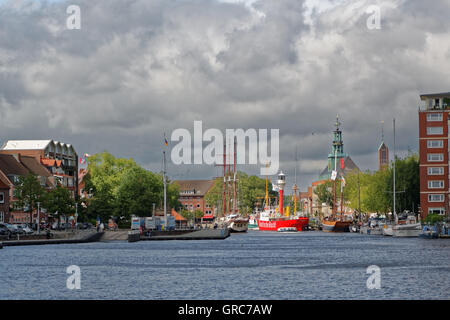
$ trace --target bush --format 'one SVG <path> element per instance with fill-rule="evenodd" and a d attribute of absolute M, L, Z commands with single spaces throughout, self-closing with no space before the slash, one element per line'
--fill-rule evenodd
<path fill-rule="evenodd" d="M 430 214 L 426 216 L 425 222 L 428 224 L 434 224 L 438 222 L 442 222 L 444 220 L 444 216 L 437 214 Z"/>

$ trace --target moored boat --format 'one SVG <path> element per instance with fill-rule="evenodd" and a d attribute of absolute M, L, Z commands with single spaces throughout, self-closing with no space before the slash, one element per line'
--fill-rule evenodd
<path fill-rule="evenodd" d="M 282 228 L 278 228 L 277 232 L 289 233 L 296 232 L 297 232 L 297 229 L 294 227 L 280 227 Z"/>
<path fill-rule="evenodd" d="M 284 213 L 283 206 L 283 192 L 285 184 L 285 176 L 281 171 L 278 177 L 279 203 L 278 210 L 269 206 L 269 201 L 267 185 L 268 187 L 268 178 L 266 178 L 266 194 L 265 207 L 264 211 L 260 212 L 259 219 L 256 220 L 260 231 L 278 231 L 279 228 L 294 228 L 298 231 L 303 231 L 307 229 L 309 218 L 300 216 L 286 216 L 281 213 Z"/>
<path fill-rule="evenodd" d="M 249 220 L 249 218 L 241 217 L 240 215 L 236 214 L 232 214 L 228 216 L 227 215 L 225 222 L 230 232 L 234 233 L 238 233 L 247 232 L 248 228 Z"/>
<path fill-rule="evenodd" d="M 431 239 L 435 239 L 439 238 L 439 233 L 436 227 L 437 226 L 424 226 L 421 233 L 419 235 L 420 238 Z"/>
<path fill-rule="evenodd" d="M 418 237 L 422 230 L 422 228 L 421 224 L 417 222 L 415 215 L 409 215 L 403 224 L 397 224 L 392 227 L 393 231 L 393 236 L 396 237 Z"/>

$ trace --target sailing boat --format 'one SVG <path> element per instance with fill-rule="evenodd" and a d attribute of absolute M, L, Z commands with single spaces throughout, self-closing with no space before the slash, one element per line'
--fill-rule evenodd
<path fill-rule="evenodd" d="M 237 233 L 247 232 L 248 230 L 249 218 L 241 216 L 238 209 L 237 184 L 236 159 L 236 154 L 237 150 L 236 145 L 236 137 L 234 141 L 233 174 L 233 180 L 231 180 L 231 161 L 228 161 L 228 185 L 226 182 L 226 174 L 225 170 L 226 166 L 225 157 L 224 155 L 224 188 L 228 188 L 228 197 L 229 203 L 228 208 L 230 212 L 225 217 L 225 224 L 230 232 Z M 231 185 L 233 190 L 233 196 L 231 196 Z M 224 192 L 224 197 L 226 196 L 226 192 Z M 224 203 L 226 203 L 225 198 L 224 199 Z M 232 199 L 232 205 L 230 204 Z M 225 152 L 225 145 L 224 150 Z"/>
<path fill-rule="evenodd" d="M 341 187 L 341 211 L 337 219 L 336 204 L 336 181 L 338 177 L 337 166 L 337 153 L 339 148 L 341 154 L 343 154 L 343 144 L 339 127 L 340 123 L 337 115 L 335 127 L 336 125 L 336 129 L 334 132 L 335 140 L 333 141 L 334 155 L 334 169 L 331 175 L 331 179 L 334 183 L 333 184 L 333 188 L 334 196 L 333 201 L 332 216 L 322 219 L 322 231 L 327 232 L 349 232 L 352 221 L 344 221 L 343 202 L 343 184 L 345 181 L 342 174 L 341 175 L 342 182 Z"/>
<path fill-rule="evenodd" d="M 394 148 L 394 153 L 393 176 L 393 209 L 395 224 L 392 228 L 392 236 L 397 237 L 418 237 L 422 230 L 421 222 L 417 222 L 415 214 L 407 215 L 406 219 L 405 219 L 400 222 L 396 213 L 396 169 L 396 155 L 395 150 L 396 152 L 395 146 L 396 148 L 395 141 L 395 117 L 393 120 Z M 386 232 L 388 235 L 391 231 L 387 228 Z"/>

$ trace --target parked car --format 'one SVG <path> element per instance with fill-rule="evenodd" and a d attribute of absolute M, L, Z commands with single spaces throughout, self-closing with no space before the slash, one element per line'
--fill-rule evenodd
<path fill-rule="evenodd" d="M 18 225 L 17 226 L 18 229 L 23 231 L 24 234 L 31 234 L 35 232 L 27 225 L 25 224 L 20 224 Z"/>
<path fill-rule="evenodd" d="M 10 229 L 5 225 L 4 224 L 0 224 L 0 235 L 4 235 L 8 236 L 8 237 L 12 235 L 12 233 Z"/>
<path fill-rule="evenodd" d="M 8 229 L 10 230 L 12 235 L 23 234 L 24 234 L 24 231 L 23 230 L 18 228 L 17 225 L 11 224 L 5 224 Z"/>

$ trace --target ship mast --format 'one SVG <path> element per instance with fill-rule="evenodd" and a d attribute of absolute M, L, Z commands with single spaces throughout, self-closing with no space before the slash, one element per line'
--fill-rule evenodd
<path fill-rule="evenodd" d="M 294 215 L 296 215 L 297 211 L 297 175 L 297 146 L 296 148 L 295 155 L 295 159 L 294 176 L 294 184 L 293 188 L 294 192 Z"/>
<path fill-rule="evenodd" d="M 234 152 L 233 175 L 233 213 L 236 214 L 237 212 L 237 197 L 236 180 L 236 151 L 237 153 L 236 146 L 236 137 L 234 137 Z"/>
<path fill-rule="evenodd" d="M 265 203 L 265 210 L 269 209 L 269 200 L 268 183 L 268 175 L 266 175 L 266 186 Z M 266 168 L 270 167 L 269 166 L 269 163 L 266 163 Z"/>

